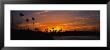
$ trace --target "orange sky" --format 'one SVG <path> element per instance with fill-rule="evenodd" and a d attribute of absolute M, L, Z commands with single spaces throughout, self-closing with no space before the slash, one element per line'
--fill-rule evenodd
<path fill-rule="evenodd" d="M 62 32 L 67 31 L 72 31 L 76 30 L 81 31 L 99 31 L 100 29 L 100 16 L 99 11 L 63 11 L 65 10 L 61 11 L 58 10 L 58 11 L 12 11 L 12 14 L 14 14 L 12 18 L 13 18 L 13 25 L 15 25 L 17 29 L 27 29 L 27 26 L 30 30 L 35 31 L 35 30 L 37 27 L 40 31 L 45 32 L 45 29 L 54 30 L 51 28 L 55 28 L 53 29 L 58 31 L 62 29 Z M 21 12 L 25 15 L 22 17 L 21 17 L 17 14 L 21 13 Z M 33 16 L 35 19 L 34 21 L 32 20 L 31 19 Z M 26 22 L 25 19 L 29 19 L 29 22 Z M 34 22 L 34 25 L 33 23 Z"/>

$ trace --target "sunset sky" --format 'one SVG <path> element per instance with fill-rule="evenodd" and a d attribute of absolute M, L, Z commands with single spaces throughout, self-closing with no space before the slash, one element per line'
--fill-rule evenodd
<path fill-rule="evenodd" d="M 11 11 L 11 17 L 12 21 L 11 21 L 13 24 L 12 23 L 13 27 L 14 27 L 18 25 L 19 26 L 25 27 L 22 25 L 28 25 L 31 30 L 33 30 L 35 28 L 40 28 L 40 30 L 43 30 L 46 26 L 46 28 L 50 27 L 48 28 L 53 27 L 57 29 L 57 30 L 61 28 L 65 30 L 74 30 L 78 28 L 81 28 L 77 30 L 83 29 L 81 30 L 90 30 L 88 29 L 93 30 L 100 30 L 100 11 L 92 10 L 91 11 L 87 10 L 89 11 L 85 10 L 87 11 L 81 10 L 83 11 L 79 10 L 40 10 L 28 11 L 30 10 L 26 11 L 22 11 L 18 10 L 20 11 L 13 11 L 15 10 Z M 20 16 L 20 14 L 21 13 L 25 16 Z M 26 22 L 26 19 L 30 20 L 28 21 L 30 22 Z M 34 27 L 32 23 L 34 22 L 34 24 L 35 22 Z M 35 20 L 32 20 L 33 17 Z M 44 28 L 43 26 L 44 24 Z M 70 28 L 72 29 L 69 29 Z"/>

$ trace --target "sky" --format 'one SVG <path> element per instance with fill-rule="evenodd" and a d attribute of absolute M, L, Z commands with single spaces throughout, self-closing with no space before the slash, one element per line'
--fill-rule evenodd
<path fill-rule="evenodd" d="M 14 23 L 11 25 L 17 25 L 25 23 L 34 23 L 32 22 L 37 23 L 41 23 L 39 24 L 44 23 L 48 23 L 55 24 L 56 23 L 65 24 L 80 25 L 87 25 L 99 27 L 100 23 L 100 11 L 96 10 L 35 10 L 33 11 L 29 10 L 31 11 L 27 10 L 22 11 L 24 10 L 20 11 L 21 10 L 12 10 L 11 13 L 11 17 L 12 21 L 10 22 Z M 26 19 L 30 20 L 28 21 L 30 22 L 26 22 Z M 21 12 L 23 15 L 22 17 L 20 14 Z M 32 20 L 33 17 L 35 20 Z"/>

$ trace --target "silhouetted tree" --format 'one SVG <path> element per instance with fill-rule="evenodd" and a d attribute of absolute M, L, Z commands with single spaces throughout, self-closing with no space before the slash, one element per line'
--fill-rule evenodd
<path fill-rule="evenodd" d="M 36 18 L 32 17 L 33 23 L 34 24 L 35 19 Z"/>
<path fill-rule="evenodd" d="M 25 15 L 22 13 L 19 14 L 21 17 Z"/>
<path fill-rule="evenodd" d="M 54 29 L 53 27 L 52 29 Z"/>
<path fill-rule="evenodd" d="M 29 19 L 26 19 L 26 22 L 29 22 Z"/>
<path fill-rule="evenodd" d="M 35 19 L 36 18 L 32 17 L 33 25 L 34 27 L 34 23 Z"/>
<path fill-rule="evenodd" d="M 56 33 L 57 31 L 58 30 L 53 31 Z"/>
<path fill-rule="evenodd" d="M 28 23 L 29 21 L 28 17 L 25 21 Z M 29 26 L 27 26 L 28 28 L 29 31 Z"/>
<path fill-rule="evenodd" d="M 61 32 L 63 30 L 61 29 L 58 31 Z"/>
<path fill-rule="evenodd" d="M 39 29 L 37 28 L 35 28 L 35 31 L 39 31 Z"/>
<path fill-rule="evenodd" d="M 35 19 L 33 16 L 32 18 L 33 22 Z"/>

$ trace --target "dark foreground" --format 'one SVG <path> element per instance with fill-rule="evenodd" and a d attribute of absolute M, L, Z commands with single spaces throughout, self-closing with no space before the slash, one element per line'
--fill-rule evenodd
<path fill-rule="evenodd" d="M 69 32 L 71 31 L 65 32 L 56 32 L 58 33 L 54 32 L 49 33 L 39 32 L 40 31 L 36 32 L 27 30 L 28 31 L 24 30 L 12 30 L 11 28 L 11 40 L 100 40 L 100 32 L 96 32 L 84 31 L 79 31 Z"/>

